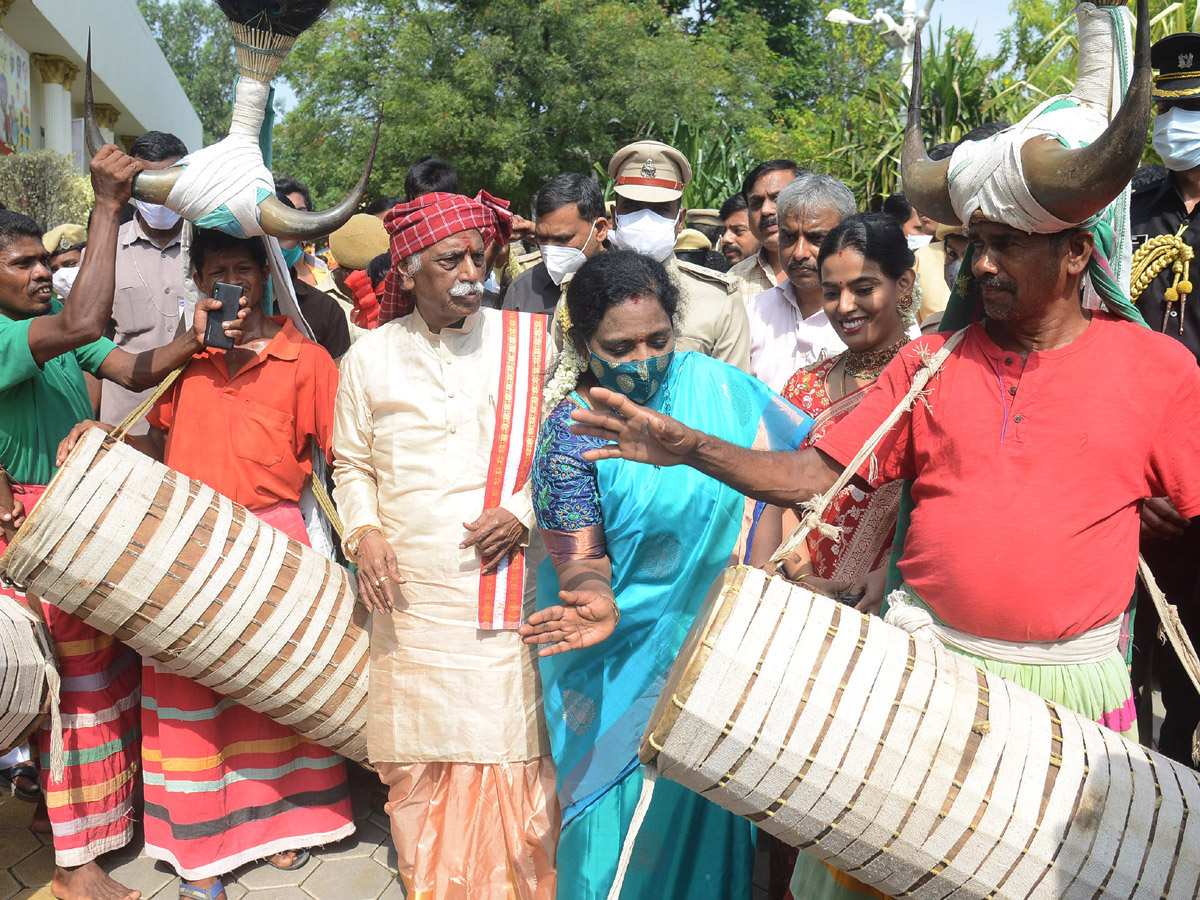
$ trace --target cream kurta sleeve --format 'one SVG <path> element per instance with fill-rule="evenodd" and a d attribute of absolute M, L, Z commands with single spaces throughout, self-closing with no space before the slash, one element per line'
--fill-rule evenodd
<path fill-rule="evenodd" d="M 523 488 L 512 495 L 500 504 L 500 508 L 504 509 L 510 513 L 526 527 L 528 533 L 522 544 L 527 547 L 529 540 L 529 534 L 534 529 L 535 520 L 531 492 L 531 479 L 527 479 Z"/>
<path fill-rule="evenodd" d="M 362 371 L 361 354 L 346 354 L 343 361 L 335 404 L 333 437 L 334 467 L 333 475 L 335 484 L 333 498 L 344 525 L 344 533 L 348 535 L 365 526 L 382 527 L 378 509 L 378 483 L 372 455 L 372 416 L 367 386 Z"/>

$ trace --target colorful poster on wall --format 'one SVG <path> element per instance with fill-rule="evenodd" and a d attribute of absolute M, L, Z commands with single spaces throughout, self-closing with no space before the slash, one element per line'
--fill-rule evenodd
<path fill-rule="evenodd" d="M 0 29 L 0 143 L 0 152 L 29 151 L 32 146 L 32 126 L 30 102 L 30 55 Z"/>

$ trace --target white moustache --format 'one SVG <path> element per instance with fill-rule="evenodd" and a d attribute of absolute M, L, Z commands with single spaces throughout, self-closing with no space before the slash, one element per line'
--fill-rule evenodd
<path fill-rule="evenodd" d="M 450 297 L 463 297 L 478 294 L 482 294 L 484 290 L 484 286 L 482 282 L 457 282 L 449 291 Z"/>

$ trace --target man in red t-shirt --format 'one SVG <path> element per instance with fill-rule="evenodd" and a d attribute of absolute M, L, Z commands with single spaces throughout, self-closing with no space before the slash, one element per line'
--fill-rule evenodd
<path fill-rule="evenodd" d="M 1150 84 L 1148 4 L 1139 0 L 1138 57 L 1126 101 L 1109 121 L 1108 99 L 1125 72 L 1117 34 L 1124 11 L 1116 4 L 1077 3 L 1081 72 L 1076 90 L 1045 103 L 1019 124 L 980 142 L 960 144 L 948 161 L 932 162 L 920 144 L 920 107 L 910 107 L 903 163 L 905 189 L 915 208 L 947 224 L 965 223 L 970 246 L 946 319 L 972 322 L 912 410 L 904 412 L 856 475 L 861 485 L 910 479 L 913 505 L 899 565 L 905 583 L 889 597 L 888 621 L 943 643 L 978 665 L 1135 739 L 1137 731 L 1128 673 L 1119 647 L 1136 572 L 1140 511 L 1149 497 L 1168 497 L 1183 517 L 1200 515 L 1200 375 L 1185 347 L 1148 329 L 1124 293 L 1128 263 L 1112 238 L 1125 232 L 1124 190 L 1140 159 L 1148 120 Z M 916 373 L 949 339 L 946 334 L 923 337 L 900 352 L 859 406 L 807 451 L 772 454 L 734 448 L 612 394 L 594 398 L 612 411 L 579 410 L 580 431 L 616 442 L 586 456 L 694 466 L 755 498 L 795 508 L 828 489 L 909 392 Z M 801 859 L 791 880 L 794 896 L 807 896 L 826 873 Z M 920 52 L 914 63 L 914 100 L 920 96 Z M 836 229 L 822 249 L 835 245 Z"/>

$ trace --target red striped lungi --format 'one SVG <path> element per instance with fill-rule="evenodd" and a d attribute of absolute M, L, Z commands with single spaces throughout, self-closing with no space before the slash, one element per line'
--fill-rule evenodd
<path fill-rule="evenodd" d="M 340 756 L 299 736 L 296 732 L 197 683 L 148 663 L 143 669 L 142 727 L 145 792 L 145 834 L 147 855 L 171 864 L 186 881 L 223 875 L 244 864 L 278 853 L 335 841 L 354 832 L 345 765 Z M 300 513 L 295 503 L 278 503 L 255 514 L 294 539 L 309 544 Z"/>
<path fill-rule="evenodd" d="M 65 867 L 81 866 L 102 854 L 124 847 L 133 836 L 132 802 L 139 766 L 139 706 L 140 660 L 135 652 L 75 617 L 43 602 L 42 606 L 58 658 L 58 666 L 62 682 L 60 705 L 62 715 L 65 767 L 61 782 L 51 777 L 49 720 L 42 725 L 38 740 L 44 792 L 53 834 L 56 864 Z M 13 484 L 13 492 L 29 512 L 40 499 L 45 487 Z M 0 552 L 7 547 L 7 540 L 0 532 Z"/>

